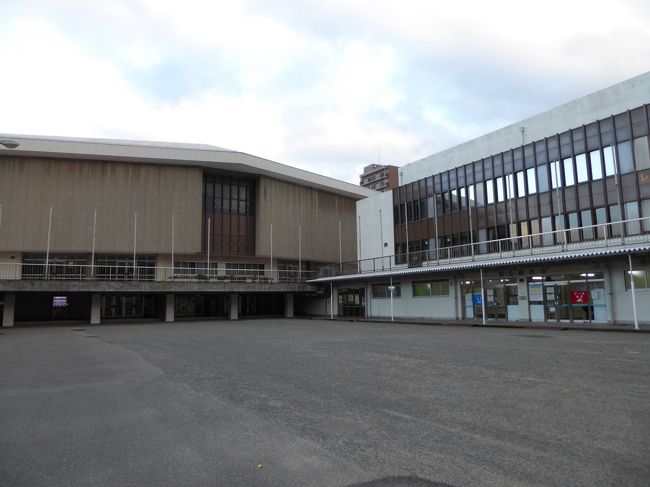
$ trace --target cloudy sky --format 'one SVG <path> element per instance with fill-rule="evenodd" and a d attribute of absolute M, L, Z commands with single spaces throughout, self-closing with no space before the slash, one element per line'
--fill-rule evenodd
<path fill-rule="evenodd" d="M 0 0 L 0 133 L 14 133 L 206 143 L 238 150 L 356 183 L 363 165 L 378 161 L 402 165 L 588 93 L 650 70 L 650 2 L 644 0 L 453 1 L 409 0 Z"/>

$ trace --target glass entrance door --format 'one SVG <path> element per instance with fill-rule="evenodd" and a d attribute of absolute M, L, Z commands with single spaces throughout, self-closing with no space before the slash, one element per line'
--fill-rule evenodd
<path fill-rule="evenodd" d="M 365 317 L 365 288 L 347 288 L 338 290 L 338 299 L 339 315 L 342 316 Z"/>
<path fill-rule="evenodd" d="M 583 273 L 574 275 L 554 276 L 547 276 L 543 284 L 544 289 L 543 296 L 545 320 L 551 322 L 595 323 L 607 321 L 606 302 L 603 273 Z M 531 317 L 533 311 L 531 301 Z"/>

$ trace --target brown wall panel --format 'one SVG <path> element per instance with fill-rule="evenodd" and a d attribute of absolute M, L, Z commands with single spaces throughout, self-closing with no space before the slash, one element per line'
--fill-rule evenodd
<path fill-rule="evenodd" d="M 257 198 L 256 233 L 256 256 L 270 256 L 270 248 L 271 222 L 273 226 L 273 256 L 279 258 L 297 260 L 299 252 L 298 225 L 302 227 L 302 260 L 333 262 L 339 262 L 339 220 L 341 224 L 341 236 L 343 261 L 351 261 L 356 259 L 356 200 L 315 189 L 265 177 L 260 177 L 258 185 Z"/>
<path fill-rule="evenodd" d="M 96 252 L 133 253 L 134 215 L 137 211 L 137 252 L 142 253 L 169 253 L 171 249 L 171 214 L 175 219 L 175 251 L 179 253 L 200 253 L 201 221 L 202 171 L 198 168 L 140 164 L 16 157 L 0 157 L 0 199 L 3 203 L 2 225 L 0 229 L 0 250 L 22 250 L 30 252 L 45 252 L 47 245 L 47 236 L 50 205 L 53 209 L 50 252 L 90 253 L 92 246 L 93 211 L 97 209 Z"/>

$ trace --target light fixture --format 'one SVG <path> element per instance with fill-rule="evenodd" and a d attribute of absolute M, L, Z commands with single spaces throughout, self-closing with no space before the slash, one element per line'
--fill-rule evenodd
<path fill-rule="evenodd" d="M 9 149 L 13 149 L 17 148 L 20 144 L 20 143 L 14 140 L 4 139 L 0 139 L 0 145 L 1 145 Z"/>

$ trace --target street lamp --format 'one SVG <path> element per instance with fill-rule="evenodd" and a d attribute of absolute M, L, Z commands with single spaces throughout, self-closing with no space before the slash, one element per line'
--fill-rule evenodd
<path fill-rule="evenodd" d="M 20 144 L 19 142 L 13 140 L 5 139 L 0 139 L 0 145 L 1 145 L 9 149 L 13 149 L 17 148 Z"/>

